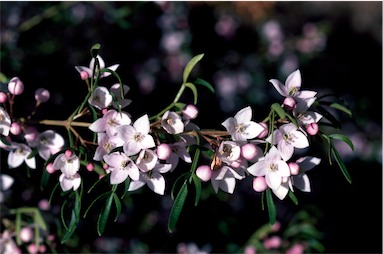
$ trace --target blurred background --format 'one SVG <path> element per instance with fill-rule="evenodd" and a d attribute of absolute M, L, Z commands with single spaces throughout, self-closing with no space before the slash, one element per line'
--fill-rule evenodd
<path fill-rule="evenodd" d="M 126 109 L 134 119 L 145 113 L 153 116 L 172 101 L 182 81 L 183 68 L 194 55 L 205 53 L 204 57 L 191 74 L 191 78 L 201 78 L 212 84 L 216 90 L 215 95 L 201 87 L 199 91 L 200 114 L 195 123 L 202 128 L 222 129 L 221 122 L 249 104 L 253 109 L 253 119 L 260 121 L 267 117 L 271 103 L 282 102 L 282 98 L 269 83 L 269 79 L 276 78 L 283 82 L 292 71 L 300 68 L 302 75 L 302 87 L 306 90 L 317 90 L 319 95 L 333 93 L 344 101 L 354 114 L 351 118 L 343 114 L 337 115 L 347 136 L 354 142 L 355 151 L 339 143 L 338 149 L 353 179 L 352 185 L 348 183 L 337 166 L 325 161 L 308 173 L 312 183 L 312 193 L 296 193 L 299 203 L 298 207 L 289 201 L 277 203 L 277 218 L 284 226 L 302 208 L 315 207 L 316 228 L 323 234 L 320 240 L 327 253 L 381 253 L 382 249 L 382 2 L 357 1 L 343 2 L 271 2 L 193 2 L 110 2 L 36 2 L 32 1 L 8 2 L 1 1 L 1 59 L 0 72 L 8 79 L 17 76 L 24 82 L 26 92 L 16 101 L 15 114 L 23 115 L 34 107 L 34 91 L 41 86 L 50 90 L 52 100 L 41 106 L 35 118 L 66 119 L 83 99 L 87 89 L 73 66 L 88 66 L 91 58 L 89 50 L 93 44 L 100 43 L 102 47 L 100 53 L 107 66 L 119 63 L 118 72 L 124 84 L 130 87 L 127 97 L 133 101 Z M 160 197 L 145 187 L 126 198 L 127 207 L 117 223 L 109 225 L 101 238 L 96 235 L 95 220 L 87 219 L 80 224 L 74 240 L 60 251 L 109 253 L 124 252 L 176 252 L 178 243 L 194 243 L 200 248 L 212 252 L 230 252 L 245 244 L 255 230 L 269 221 L 267 211 L 262 210 L 260 196 L 252 190 L 250 182 L 238 183 L 235 195 L 222 194 L 214 195 L 209 185 L 204 186 L 205 194 L 197 207 L 187 202 L 175 232 L 171 235 L 167 230 L 167 221 L 172 201 L 168 195 Z M 42 198 L 49 198 L 50 191 L 33 190 L 33 180 L 23 180 L 26 171 L 6 169 L 7 153 L 1 150 L 1 172 L 16 177 L 12 197 L 19 195 L 25 198 L 9 201 L 10 206 L 25 205 L 34 206 Z M 191 95 L 186 94 L 184 100 L 191 102 Z"/>

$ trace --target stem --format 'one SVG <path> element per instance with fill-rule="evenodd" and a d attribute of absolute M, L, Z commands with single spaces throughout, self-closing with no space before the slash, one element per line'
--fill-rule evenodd
<path fill-rule="evenodd" d="M 59 126 L 67 127 L 70 126 L 84 127 L 88 127 L 92 124 L 91 123 L 85 122 L 81 122 L 71 121 L 73 122 L 66 120 L 40 120 L 42 121 L 37 121 L 38 124 L 48 125 Z"/>

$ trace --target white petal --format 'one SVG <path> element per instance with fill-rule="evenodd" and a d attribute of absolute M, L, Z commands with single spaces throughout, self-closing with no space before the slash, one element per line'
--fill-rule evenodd
<path fill-rule="evenodd" d="M 294 136 L 297 138 L 295 138 L 293 143 L 294 147 L 299 148 L 305 148 L 309 146 L 309 143 L 307 138 L 302 132 L 298 131 L 294 132 Z"/>
<path fill-rule="evenodd" d="M 309 99 L 315 97 L 317 94 L 318 93 L 314 91 L 304 90 L 305 91 L 301 91 L 296 94 L 295 97 L 301 99 Z"/>
<path fill-rule="evenodd" d="M 155 147 L 155 143 L 153 137 L 149 134 L 144 137 L 144 138 L 141 142 L 141 147 L 144 149 L 151 148 Z"/>
<path fill-rule="evenodd" d="M 220 188 L 224 191 L 231 194 L 233 193 L 235 188 L 236 182 L 235 178 L 231 177 L 227 177 L 221 181 L 220 182 Z"/>
<path fill-rule="evenodd" d="M 131 181 L 129 186 L 128 191 L 132 191 L 136 190 L 140 188 L 146 184 L 146 182 L 138 181 Z"/>
<path fill-rule="evenodd" d="M 264 127 L 257 123 L 252 121 L 251 121 L 247 123 L 248 125 L 244 134 L 244 135 L 246 138 L 247 139 L 252 139 L 256 137 L 263 131 L 264 131 Z"/>
<path fill-rule="evenodd" d="M 124 160 L 127 159 L 119 152 L 114 152 L 108 155 L 105 155 L 104 158 L 105 161 L 110 167 L 115 168 L 119 168 Z"/>
<path fill-rule="evenodd" d="M 20 166 L 23 162 L 24 160 L 24 156 L 17 153 L 18 152 L 13 151 L 8 154 L 8 164 L 9 168 L 16 168 Z"/>
<path fill-rule="evenodd" d="M 148 134 L 150 130 L 150 124 L 149 120 L 148 115 L 145 114 L 139 118 L 134 122 L 133 127 L 142 134 Z"/>
<path fill-rule="evenodd" d="M 275 79 L 270 79 L 272 80 L 269 80 L 275 88 L 279 94 L 283 96 L 287 96 L 288 94 L 288 92 L 286 88 L 280 81 Z"/>
<path fill-rule="evenodd" d="M 283 200 L 285 198 L 288 193 L 289 187 L 288 188 L 288 183 L 283 183 L 280 187 L 276 189 L 272 189 L 273 193 L 281 200 Z"/>
<path fill-rule="evenodd" d="M 288 76 L 286 80 L 285 85 L 289 91 L 293 88 L 298 88 L 298 90 L 300 89 L 301 85 L 301 74 L 299 70 L 296 70 Z"/>
<path fill-rule="evenodd" d="M 283 177 L 287 177 L 290 176 L 290 170 L 288 164 L 284 161 L 281 160 L 276 162 L 277 166 L 278 174 Z"/>
<path fill-rule="evenodd" d="M 265 175 L 267 171 L 268 163 L 267 161 L 262 160 L 255 163 L 249 167 L 247 169 L 248 172 L 254 176 L 263 176 Z"/>
<path fill-rule="evenodd" d="M 278 174 L 274 172 L 268 172 L 265 177 L 267 185 L 272 189 L 278 189 L 282 182 L 282 177 Z"/>
<path fill-rule="evenodd" d="M 299 165 L 300 169 L 304 172 L 307 171 L 320 164 L 321 160 L 321 159 L 316 157 L 306 156 L 301 158 L 296 161 Z"/>
<path fill-rule="evenodd" d="M 288 161 L 292 156 L 294 151 L 294 147 L 293 146 L 288 144 L 283 140 L 281 140 L 278 144 L 278 149 L 282 158 L 284 161 Z"/>
<path fill-rule="evenodd" d="M 165 187 L 165 180 L 161 174 L 153 172 L 152 178 L 148 179 L 147 184 L 150 189 L 156 193 L 162 195 L 164 195 Z"/>
<path fill-rule="evenodd" d="M 129 173 L 129 177 L 133 180 L 139 180 L 140 174 L 139 175 L 139 170 L 137 166 L 137 165 L 132 162 L 130 163 L 129 164 L 127 169 L 126 169 Z"/>
<path fill-rule="evenodd" d="M 237 124 L 246 124 L 251 121 L 252 115 L 252 111 L 250 106 L 248 106 L 242 109 L 238 112 L 236 114 L 234 118 L 236 119 Z"/>
<path fill-rule="evenodd" d="M 33 158 L 27 159 L 25 161 L 26 163 L 29 168 L 35 169 L 36 167 L 36 161 L 35 157 L 31 157 Z"/>
<path fill-rule="evenodd" d="M 0 189 L 1 191 L 5 191 L 9 189 L 12 185 L 14 183 L 14 179 L 10 176 L 5 174 L 1 174 L 0 176 L 1 186 L 0 184 Z"/>
<path fill-rule="evenodd" d="M 113 184 L 119 184 L 123 182 L 127 179 L 129 172 L 128 170 L 122 169 L 114 169 L 111 173 L 110 179 L 110 183 Z"/>

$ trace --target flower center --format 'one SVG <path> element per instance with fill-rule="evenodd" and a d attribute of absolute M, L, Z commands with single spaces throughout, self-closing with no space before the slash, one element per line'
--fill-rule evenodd
<path fill-rule="evenodd" d="M 269 167 L 270 171 L 274 172 L 277 171 L 277 165 L 275 163 L 271 163 Z"/>
<path fill-rule="evenodd" d="M 133 138 L 135 142 L 140 142 L 143 140 L 144 136 L 142 135 L 140 135 L 142 134 L 138 132 L 134 134 Z"/>
<path fill-rule="evenodd" d="M 237 125 L 236 124 L 235 131 L 238 133 L 243 133 L 245 130 L 246 128 L 247 127 L 241 124 Z"/>
<path fill-rule="evenodd" d="M 289 95 L 291 96 L 295 96 L 299 90 L 297 87 L 295 87 L 291 88 L 291 90 L 289 91 Z"/>

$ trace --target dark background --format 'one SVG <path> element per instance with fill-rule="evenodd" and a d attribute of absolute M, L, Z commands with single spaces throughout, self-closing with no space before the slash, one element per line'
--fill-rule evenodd
<path fill-rule="evenodd" d="M 102 45 L 100 54 L 108 66 L 119 62 L 118 74 L 130 90 L 127 96 L 133 101 L 126 109 L 134 119 L 145 113 L 153 116 L 172 101 L 182 81 L 183 67 L 192 56 L 204 53 L 204 58 L 192 72 L 191 78 L 199 77 L 211 83 L 218 91 L 214 95 L 202 88 L 199 93 L 200 116 L 194 121 L 202 128 L 221 128 L 220 123 L 246 105 L 251 105 L 254 110 L 253 118 L 259 121 L 266 117 L 271 103 L 282 99 L 268 81 L 271 77 L 284 82 L 288 74 L 297 68 L 301 70 L 304 90 L 316 90 L 320 94 L 331 92 L 343 98 L 354 114 L 352 118 L 339 114 L 345 133 L 354 141 L 355 151 L 340 146 L 340 150 L 353 180 L 352 184 L 348 183 L 336 165 L 330 165 L 325 161 L 309 173 L 312 184 L 312 193 L 298 193 L 299 207 L 288 202 L 278 202 L 278 220 L 285 224 L 301 207 L 312 206 L 318 207 L 318 229 L 324 233 L 323 243 L 327 253 L 382 253 L 382 168 L 381 161 L 382 91 L 382 2 L 157 2 L 13 2 L 1 1 L 1 61 L 0 72 L 8 78 L 18 76 L 24 82 L 25 92 L 17 101 L 15 112 L 21 115 L 32 110 L 34 103 L 33 95 L 36 88 L 45 87 L 51 91 L 51 100 L 39 109 L 35 118 L 65 119 L 83 99 L 86 88 L 73 66 L 78 65 L 88 66 L 90 58 L 89 49 L 95 42 Z M 257 228 L 268 221 L 267 212 L 261 209 L 260 196 L 251 190 L 251 182 L 239 183 L 235 195 L 206 195 L 197 207 L 187 203 L 176 231 L 171 236 L 166 230 L 167 217 L 172 203 L 169 197 L 160 198 L 145 187 L 125 200 L 128 206 L 120 223 L 112 224 L 104 234 L 116 246 L 132 246 L 136 242 L 145 242 L 149 252 L 174 252 L 178 242 L 195 242 L 199 247 L 210 243 L 212 252 L 228 252 L 228 242 L 241 246 Z M 275 21 L 279 24 L 282 36 L 279 41 L 285 48 L 278 54 L 271 56 L 268 52 L 270 44 L 262 33 L 264 25 L 270 21 Z M 80 244 L 82 250 L 102 252 L 97 244 L 94 221 L 88 220 L 79 226 Z M 296 46 L 305 36 L 304 27 L 308 24 L 315 25 L 320 41 L 307 52 Z M 1 172 L 16 176 L 21 176 L 26 172 L 6 169 L 6 152 L 1 150 Z M 24 193 L 23 184 L 31 185 L 30 180 L 16 179 L 14 193 Z M 49 197 L 49 193 L 36 191 L 26 203 L 33 206 L 40 197 Z M 187 94 L 183 100 L 192 101 Z M 176 38 L 171 45 L 168 38 Z"/>

